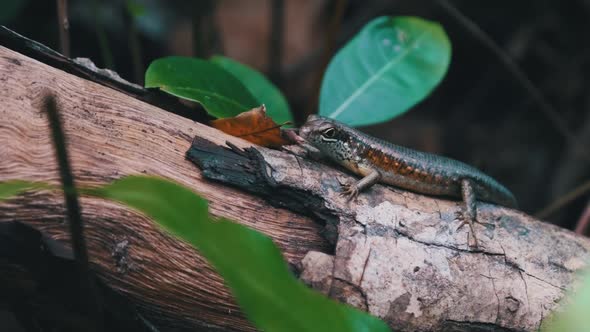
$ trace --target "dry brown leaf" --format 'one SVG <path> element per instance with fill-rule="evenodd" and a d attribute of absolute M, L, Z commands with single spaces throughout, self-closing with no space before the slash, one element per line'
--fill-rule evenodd
<path fill-rule="evenodd" d="M 230 118 L 219 119 L 211 121 L 211 126 L 233 136 L 239 137 L 256 144 L 269 147 L 279 147 L 290 143 L 282 137 L 280 127 L 286 124 L 276 124 L 271 118 L 266 115 L 266 110 L 264 105 L 242 113 L 234 117 Z"/>

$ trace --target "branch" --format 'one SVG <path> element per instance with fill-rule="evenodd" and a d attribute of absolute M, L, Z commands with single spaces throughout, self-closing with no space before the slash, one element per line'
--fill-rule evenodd
<path fill-rule="evenodd" d="M 419 195 L 392 188 L 378 185 L 351 202 L 340 195 L 340 183 L 354 180 L 351 176 L 327 166 L 302 159 L 294 155 L 258 147 L 250 147 L 243 152 L 229 150 L 197 137 L 187 155 L 202 169 L 204 177 L 260 195 L 273 204 L 306 213 L 326 224 L 326 237 L 336 242 L 334 256 L 310 252 L 301 263 L 302 279 L 330 296 L 368 311 L 385 320 L 394 328 L 405 330 L 471 330 L 479 328 L 489 330 L 537 330 L 544 318 L 550 315 L 575 279 L 575 271 L 585 266 L 590 248 L 590 241 L 571 232 L 537 220 L 519 211 L 480 202 L 478 208 L 480 249 L 470 250 L 467 230 L 455 231 L 460 223 L 454 215 L 462 209 L 462 203 Z"/>
<path fill-rule="evenodd" d="M 587 150 L 583 141 L 581 141 L 573 134 L 565 120 L 561 116 L 557 110 L 547 101 L 545 97 L 514 61 L 510 57 L 507 53 L 502 50 L 477 24 L 464 15 L 450 3 L 446 0 L 436 0 L 439 5 L 469 33 L 493 54 L 509 72 L 518 84 L 529 96 L 532 100 L 551 122 L 557 130 L 579 154 L 583 157 L 586 163 L 590 162 L 590 155 Z"/>
<path fill-rule="evenodd" d="M 486 204 L 479 204 L 479 216 L 484 225 L 478 225 L 481 251 L 469 250 L 466 230 L 454 231 L 459 224 L 452 219 L 461 206 L 458 202 L 431 198 L 377 185 L 350 204 L 339 195 L 339 183 L 352 177 L 328 166 L 305 160 L 289 153 L 255 147 L 241 140 L 136 99 L 130 93 L 72 75 L 0 46 L 0 155 L 0 181 L 12 179 L 58 182 L 59 176 L 45 117 L 38 116 L 43 94 L 50 87 L 60 108 L 76 183 L 82 186 L 102 184 L 129 174 L 143 173 L 166 177 L 190 187 L 209 201 L 212 213 L 252 227 L 270 236 L 282 250 L 287 260 L 305 281 L 333 297 L 367 310 L 384 319 L 397 330 L 425 330 L 486 328 L 491 329 L 535 330 L 542 319 L 555 309 L 587 258 L 590 242 L 569 232 L 540 222 L 520 212 Z M 241 314 L 221 279 L 191 247 L 163 233 L 144 217 L 120 205 L 92 198 L 82 198 L 81 203 L 91 269 L 98 274 L 103 282 L 137 304 L 141 315 L 157 326 L 192 329 L 223 330 L 254 330 Z M 69 243 L 62 196 L 54 191 L 23 195 L 0 205 L 0 223 L 20 221 L 61 242 Z M 191 147 L 188 156 L 202 167 L 202 171 L 184 157 Z M 149 92 L 138 87 L 137 95 L 150 96 Z M 226 140 L 238 148 L 226 149 Z"/>
<path fill-rule="evenodd" d="M 258 197 L 205 180 L 195 166 L 184 158 L 195 134 L 220 143 L 230 140 L 240 147 L 249 146 L 245 141 L 228 136 L 212 128 L 155 107 L 114 89 L 67 73 L 0 46 L 0 122 L 0 181 L 15 179 L 59 183 L 59 175 L 46 118 L 40 111 L 48 89 L 56 98 L 62 119 L 74 176 L 78 186 L 103 184 L 130 174 L 147 174 L 169 178 L 191 188 L 210 202 L 210 209 L 213 215 L 227 218 L 254 228 L 270 236 L 283 252 L 288 262 L 295 267 L 310 249 L 329 253 L 330 247 L 320 234 L 321 226 L 298 214 L 274 207 Z M 221 330 L 253 330 L 240 311 L 222 280 L 194 249 L 159 230 L 150 220 L 125 207 L 98 199 L 83 197 L 80 202 L 91 269 L 109 286 L 123 294 L 140 308 L 143 317 L 158 326 L 192 329 Z M 0 205 L 0 222 L 23 222 L 54 239 L 68 243 L 69 233 L 65 217 L 63 195 L 59 192 L 28 193 Z"/>

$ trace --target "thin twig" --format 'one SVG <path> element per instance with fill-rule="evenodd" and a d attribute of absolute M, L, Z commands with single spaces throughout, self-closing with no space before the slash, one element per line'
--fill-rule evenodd
<path fill-rule="evenodd" d="M 546 207 L 534 214 L 534 216 L 539 219 L 544 219 L 551 215 L 563 207 L 584 194 L 590 191 L 590 179 L 553 202 Z"/>
<path fill-rule="evenodd" d="M 68 11 L 68 7 L 67 0 L 57 0 L 58 27 L 59 31 L 60 49 L 61 53 L 66 57 L 70 57 L 70 47 L 69 28 Z"/>
<path fill-rule="evenodd" d="M 282 56 L 284 36 L 284 19 L 285 11 L 284 0 L 272 0 L 271 19 L 271 30 L 269 50 L 269 76 L 276 85 L 280 85 L 282 77 L 281 73 L 282 67 Z"/>
<path fill-rule="evenodd" d="M 102 25 L 102 21 L 100 19 L 100 13 L 101 15 L 99 0 L 93 0 L 92 3 L 94 13 L 94 20 L 95 30 L 101 55 L 103 62 L 103 67 L 113 70 L 116 70 L 115 65 L 108 39 L 107 34 Z"/>
<path fill-rule="evenodd" d="M 287 121 L 281 124 L 277 124 L 273 126 L 256 131 L 250 132 L 244 134 L 238 135 L 235 137 L 240 137 L 253 136 L 263 134 L 272 130 L 281 128 L 281 127 L 292 124 L 290 121 Z"/>
<path fill-rule="evenodd" d="M 45 96 L 44 105 L 48 117 L 54 148 L 62 182 L 68 222 L 69 226 L 74 257 L 80 278 L 80 287 L 86 296 L 88 307 L 88 314 L 94 317 L 97 332 L 102 330 L 103 320 L 103 312 L 98 299 L 97 292 L 94 286 L 89 267 L 88 257 L 85 240 L 83 232 L 83 224 L 77 191 L 75 186 L 73 177 L 67 152 L 65 138 L 55 99 L 52 95 Z"/>
<path fill-rule="evenodd" d="M 469 18 L 462 14 L 459 10 L 446 0 L 436 0 L 440 7 L 442 8 L 478 41 L 491 52 L 492 52 L 539 108 L 552 123 L 560 134 L 561 134 L 577 149 L 587 162 L 590 162 L 590 155 L 584 144 L 581 143 L 569 129 L 567 123 L 546 99 L 542 93 L 538 90 L 526 75 L 507 53 L 502 50 L 478 25 Z"/>
<path fill-rule="evenodd" d="M 583 235 L 587 234 L 588 229 L 590 225 L 590 200 L 589 200 L 584 210 L 577 223 L 577 225 L 575 229 L 575 233 L 578 234 Z"/>
<path fill-rule="evenodd" d="M 312 96 L 309 103 L 310 107 L 306 110 L 306 114 L 304 114 L 304 119 L 307 115 L 315 113 L 318 106 L 322 80 L 326 69 L 336 49 L 337 39 L 345 9 L 347 5 L 347 0 L 336 0 L 334 10 L 330 20 L 326 35 L 325 47 L 320 59 L 320 66 L 312 84 L 313 84 Z"/>
<path fill-rule="evenodd" d="M 135 83 L 143 86 L 144 76 L 144 67 L 142 54 L 142 50 L 137 27 L 136 19 L 133 14 L 128 8 L 124 8 L 124 14 L 125 22 L 128 28 L 128 38 L 133 70 L 133 72 Z"/>
<path fill-rule="evenodd" d="M 193 1 L 191 9 L 192 11 L 192 43 L 194 56 L 202 58 L 207 58 L 212 54 L 214 41 L 214 26 L 212 17 L 215 6 L 214 1 L 208 0 L 200 0 L 198 1 Z"/>

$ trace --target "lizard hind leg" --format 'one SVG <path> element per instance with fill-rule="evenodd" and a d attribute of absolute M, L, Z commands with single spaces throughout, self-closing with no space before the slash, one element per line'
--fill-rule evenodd
<path fill-rule="evenodd" d="M 470 229 L 471 236 L 474 244 L 473 247 L 478 248 L 478 243 L 477 236 L 474 228 L 474 224 L 477 220 L 476 197 L 472 182 L 466 178 L 461 181 L 461 189 L 463 201 L 465 204 L 465 208 L 460 215 L 457 215 L 457 219 L 461 220 L 461 224 L 458 226 L 457 231 L 465 225 L 469 225 Z M 470 247 L 472 245 L 469 243 Z"/>

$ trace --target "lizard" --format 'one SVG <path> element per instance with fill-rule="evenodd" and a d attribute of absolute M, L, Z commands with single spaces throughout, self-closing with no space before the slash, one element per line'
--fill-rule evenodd
<path fill-rule="evenodd" d="M 335 120 L 311 114 L 299 130 L 296 141 L 312 156 L 329 159 L 362 178 L 354 183 L 342 183 L 342 194 L 352 199 L 357 197 L 359 193 L 377 183 L 390 185 L 417 193 L 438 196 L 444 196 L 461 199 L 464 203 L 463 211 L 457 217 L 462 221 L 457 230 L 468 224 L 474 241 L 474 247 L 478 248 L 478 241 L 474 229 L 474 224 L 477 220 L 476 201 L 483 201 L 511 208 L 517 208 L 516 198 L 508 189 L 491 177 L 474 167 L 453 159 L 425 152 L 418 151 L 375 138 L 343 124 Z"/>

